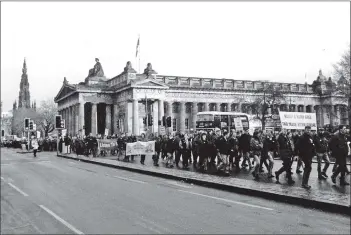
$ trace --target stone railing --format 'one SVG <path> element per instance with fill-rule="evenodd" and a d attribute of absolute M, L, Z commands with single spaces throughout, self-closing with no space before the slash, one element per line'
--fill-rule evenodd
<path fill-rule="evenodd" d="M 222 89 L 245 90 L 257 90 L 267 86 L 273 83 L 275 87 L 284 91 L 288 92 L 309 93 L 313 93 L 312 87 L 307 84 L 285 83 L 281 83 L 261 81 L 236 80 L 224 79 L 201 78 L 189 77 L 183 77 L 169 76 L 157 75 L 156 80 L 164 83 L 170 87 L 190 87 L 201 88 Z"/>

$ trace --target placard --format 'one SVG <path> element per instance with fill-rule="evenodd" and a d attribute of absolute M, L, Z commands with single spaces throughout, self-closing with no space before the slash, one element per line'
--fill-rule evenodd
<path fill-rule="evenodd" d="M 155 153 L 155 141 L 141 142 L 137 141 L 139 142 L 131 143 L 127 143 L 126 150 L 126 155 L 142 155 L 140 154 L 147 155 L 154 155 Z"/>
<path fill-rule="evenodd" d="M 311 130 L 317 131 L 316 114 L 317 113 L 313 113 L 293 112 L 279 112 L 281 124 L 283 129 L 289 129 L 304 130 L 306 125 L 307 126 L 311 126 Z"/>
<path fill-rule="evenodd" d="M 240 117 L 236 117 L 238 118 L 234 118 L 234 122 L 235 128 L 236 131 L 240 131 L 244 129 L 243 128 L 242 121 Z"/>

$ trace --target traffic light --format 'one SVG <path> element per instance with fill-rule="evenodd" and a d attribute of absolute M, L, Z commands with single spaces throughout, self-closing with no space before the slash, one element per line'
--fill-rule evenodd
<path fill-rule="evenodd" d="M 162 126 L 166 126 L 166 116 L 163 116 L 162 119 Z"/>
<path fill-rule="evenodd" d="M 152 126 L 153 124 L 153 116 L 150 114 L 149 113 L 148 120 L 148 126 Z"/>
<path fill-rule="evenodd" d="M 60 115 L 56 115 L 55 118 L 55 127 L 56 129 L 60 129 L 61 127 L 62 116 Z"/>
<path fill-rule="evenodd" d="M 119 121 L 120 120 L 117 120 L 117 129 L 121 128 L 120 127 L 119 124 L 120 126 Z"/>
<path fill-rule="evenodd" d="M 162 122 L 161 120 L 158 120 L 158 125 L 161 126 Z"/>
<path fill-rule="evenodd" d="M 166 119 L 166 121 L 167 127 L 171 127 L 172 121 L 170 116 L 169 115 Z"/>
<path fill-rule="evenodd" d="M 61 123 L 60 128 L 65 129 L 65 120 L 61 120 Z"/>
<path fill-rule="evenodd" d="M 24 121 L 24 126 L 25 130 L 29 130 L 29 125 L 30 119 L 29 118 L 25 118 Z"/>
<path fill-rule="evenodd" d="M 146 125 L 146 119 L 148 118 L 144 117 L 143 120 L 143 124 Z"/>
<path fill-rule="evenodd" d="M 31 121 L 29 123 L 29 130 L 34 130 L 34 123 L 35 122 Z"/>

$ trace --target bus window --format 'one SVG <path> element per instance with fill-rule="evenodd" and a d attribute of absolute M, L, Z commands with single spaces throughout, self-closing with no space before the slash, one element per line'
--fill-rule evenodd
<path fill-rule="evenodd" d="M 221 115 L 221 128 L 226 127 L 228 127 L 229 123 L 228 122 L 228 115 Z"/>
<path fill-rule="evenodd" d="M 197 121 L 213 121 L 213 115 L 211 114 L 201 114 L 197 115 Z"/>
<path fill-rule="evenodd" d="M 221 126 L 221 119 L 220 115 L 214 115 L 214 127 L 220 128 Z"/>
<path fill-rule="evenodd" d="M 243 128 L 249 128 L 249 122 L 248 117 L 244 116 L 241 117 L 242 123 Z"/>

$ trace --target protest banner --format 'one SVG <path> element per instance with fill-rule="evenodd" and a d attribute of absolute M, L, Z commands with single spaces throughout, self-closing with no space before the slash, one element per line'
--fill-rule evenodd
<path fill-rule="evenodd" d="M 234 117 L 234 123 L 236 131 L 240 131 L 244 129 L 243 128 L 242 121 L 240 117 L 236 117 L 235 119 Z"/>
<path fill-rule="evenodd" d="M 287 129 L 304 130 L 306 125 L 307 126 L 311 126 L 311 130 L 317 131 L 316 114 L 314 113 L 293 112 L 292 112 L 279 112 L 282 128 Z"/>
<path fill-rule="evenodd" d="M 154 155 L 155 153 L 155 141 L 141 142 L 137 141 L 139 142 L 131 143 L 127 143 L 126 150 L 126 155 Z"/>
<path fill-rule="evenodd" d="M 98 139 L 97 142 L 98 142 L 98 146 L 99 150 L 114 150 L 118 149 L 118 147 L 117 140 L 115 139 Z"/>

